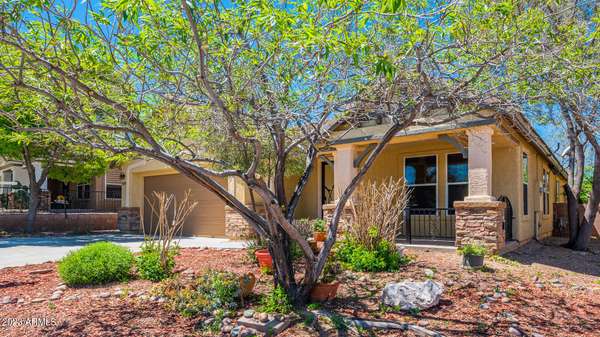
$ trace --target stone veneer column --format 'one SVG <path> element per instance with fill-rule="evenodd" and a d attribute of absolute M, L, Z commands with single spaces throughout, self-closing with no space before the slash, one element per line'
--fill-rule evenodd
<path fill-rule="evenodd" d="M 494 201 L 495 199 L 492 195 L 492 142 L 491 137 L 493 133 L 493 129 L 489 126 L 473 128 L 467 131 L 468 137 L 468 195 L 464 201 L 475 201 L 479 202 Z"/>
<path fill-rule="evenodd" d="M 504 210 L 506 206 L 504 202 L 496 201 L 481 202 L 459 201 L 454 202 L 456 222 L 455 221 L 456 237 L 456 246 L 459 247 L 469 243 L 482 245 L 486 247 L 489 253 L 496 253 L 502 249 L 505 243 L 504 220 Z"/>
<path fill-rule="evenodd" d="M 141 226 L 140 207 L 128 207 L 126 208 L 122 208 L 118 210 L 117 221 L 117 228 L 121 231 L 128 232 L 132 232 L 139 233 L 141 230 Z"/>
<path fill-rule="evenodd" d="M 227 238 L 235 240 L 252 238 L 257 234 L 245 218 L 234 209 L 228 206 L 225 206 L 225 235 Z M 265 215 L 265 209 L 263 205 L 256 205 L 256 208 L 259 213 Z M 252 208 L 248 204 L 247 207 Z"/>
<path fill-rule="evenodd" d="M 40 192 L 40 197 L 39 195 L 40 201 L 38 206 L 38 210 L 47 211 L 51 210 L 50 209 L 51 203 L 51 196 L 49 191 L 45 190 Z"/>
<path fill-rule="evenodd" d="M 352 222 L 354 218 L 352 208 L 348 202 L 345 206 L 344 210 L 340 219 L 340 222 L 338 227 L 340 231 L 345 231 L 350 223 Z M 327 221 L 328 224 L 331 221 L 336 204 L 326 204 L 322 206 L 323 215 L 323 219 Z"/>

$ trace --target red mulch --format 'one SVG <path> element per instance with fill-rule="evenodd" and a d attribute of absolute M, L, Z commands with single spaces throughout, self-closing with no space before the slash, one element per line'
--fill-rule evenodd
<path fill-rule="evenodd" d="M 600 336 L 600 285 L 596 284 L 600 275 L 580 273 L 570 270 L 563 265 L 559 268 L 513 258 L 517 262 L 488 261 L 489 271 L 467 271 L 459 267 L 460 258 L 454 252 L 424 251 L 411 251 L 416 257 L 415 262 L 396 273 L 365 274 L 351 273 L 343 279 L 338 299 L 324 306 L 339 313 L 373 319 L 381 318 L 420 324 L 449 336 L 509 336 L 508 328 L 517 321 L 520 329 L 526 333 L 536 332 L 548 337 L 569 336 Z M 112 296 L 106 299 L 93 298 L 96 294 L 120 288 L 127 292 L 144 290 L 148 293 L 152 286 L 151 282 L 136 280 L 125 283 L 102 286 L 67 289 L 61 299 L 53 302 L 31 303 L 32 299 L 39 297 L 48 298 L 60 282 L 54 263 L 0 269 L 0 298 L 7 296 L 24 299 L 24 304 L 14 303 L 0 306 L 0 336 L 188 336 L 201 334 L 194 330 L 195 320 L 182 317 L 157 303 L 134 298 L 120 298 Z M 435 269 L 434 280 L 445 283 L 445 291 L 439 307 L 412 314 L 381 311 L 378 304 L 381 291 L 386 282 L 406 279 L 425 280 L 424 268 Z M 270 275 L 260 275 L 259 268 L 249 263 L 244 250 L 183 249 L 177 260 L 177 269 L 190 268 L 198 273 L 211 268 L 241 273 L 252 272 L 260 276 L 256 291 L 261 293 L 270 289 Z M 283 336 L 338 336 L 337 332 L 322 321 L 317 330 L 299 323 L 284 332 Z M 497 290 L 509 293 L 507 304 L 499 301 L 489 302 L 489 309 L 481 309 L 482 297 L 493 294 Z M 581 256 L 581 261 L 569 256 L 573 265 L 584 263 L 600 264 L 600 255 Z M 412 336 L 408 333 L 376 331 L 375 336 Z M 66 297 L 78 293 L 81 299 L 67 302 Z M 535 286 L 535 277 L 545 286 L 541 289 Z"/>

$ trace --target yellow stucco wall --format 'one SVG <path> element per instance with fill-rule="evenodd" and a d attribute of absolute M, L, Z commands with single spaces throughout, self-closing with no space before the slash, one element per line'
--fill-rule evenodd
<path fill-rule="evenodd" d="M 507 196 L 511 202 L 513 209 L 513 239 L 521 241 L 533 238 L 535 233 L 534 223 L 538 223 L 538 239 L 551 235 L 553 223 L 553 203 L 564 201 L 563 193 L 556 193 L 556 180 L 562 185 L 565 181 L 558 173 L 551 170 L 548 159 L 518 134 L 496 128 L 496 132 L 493 137 L 492 154 L 492 195 L 496 197 Z M 446 204 L 447 175 L 446 168 L 447 154 L 458 152 L 452 145 L 434 138 L 422 136 L 419 140 L 403 143 L 397 141 L 386 147 L 367 174 L 365 179 L 381 180 L 390 176 L 398 178 L 403 176 L 404 168 L 404 159 L 408 157 L 432 155 L 437 155 L 437 201 L 440 208 L 453 206 Z M 318 217 L 320 213 L 320 173 L 316 170 L 312 175 L 297 211 L 296 217 Z M 522 156 L 524 152 L 528 154 L 529 162 L 528 215 L 523 215 L 522 174 L 521 170 L 522 162 Z M 539 188 L 544 168 L 549 172 L 549 209 L 548 214 L 543 214 L 542 194 Z M 358 145 L 357 153 L 361 152 L 367 145 Z M 294 183 L 294 178 L 290 178 L 290 186 Z M 315 170 L 320 166 L 315 164 Z M 538 221 L 533 222 L 536 216 Z"/>

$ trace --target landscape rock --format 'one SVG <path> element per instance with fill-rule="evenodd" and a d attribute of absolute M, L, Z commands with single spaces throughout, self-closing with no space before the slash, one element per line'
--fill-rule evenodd
<path fill-rule="evenodd" d="M 9 296 L 4 296 L 1 301 L 0 303 L 6 305 L 4 304 L 9 304 L 13 302 L 15 300 Z"/>
<path fill-rule="evenodd" d="M 254 316 L 255 312 L 254 310 L 250 309 L 244 311 L 243 316 L 246 318 L 252 318 Z"/>
<path fill-rule="evenodd" d="M 382 302 L 386 305 L 400 308 L 401 310 L 420 309 L 427 309 L 438 305 L 443 291 L 443 286 L 440 284 L 431 280 L 428 280 L 423 282 L 405 281 L 394 283 L 389 283 L 384 287 L 382 295 Z"/>
<path fill-rule="evenodd" d="M 424 273 L 426 277 L 431 278 L 433 278 L 435 273 L 432 269 L 427 268 L 423 270 Z"/>
<path fill-rule="evenodd" d="M 51 295 L 50 300 L 57 300 L 61 298 L 63 294 L 63 292 L 59 290 L 57 291 L 56 291 Z"/>
<path fill-rule="evenodd" d="M 509 334 L 513 335 L 514 336 L 524 336 L 523 332 L 516 328 L 511 326 L 508 330 Z"/>
<path fill-rule="evenodd" d="M 80 299 L 80 295 L 76 294 L 72 294 L 74 295 L 71 295 L 65 298 L 65 301 L 75 301 Z"/>
<path fill-rule="evenodd" d="M 232 337 L 236 337 L 238 336 L 241 329 L 240 325 L 235 327 L 234 326 L 230 333 Z"/>
<path fill-rule="evenodd" d="M 124 295 L 124 291 L 120 289 L 117 289 L 114 293 L 113 295 L 117 297 L 123 296 Z"/>
<path fill-rule="evenodd" d="M 45 299 L 43 298 L 35 298 L 31 300 L 31 303 L 40 303 L 45 301 Z"/>
<path fill-rule="evenodd" d="M 490 308 L 489 304 L 485 303 L 482 304 L 478 307 L 481 309 L 482 309 L 486 310 Z"/>
<path fill-rule="evenodd" d="M 101 298 L 107 298 L 111 296 L 111 293 L 109 292 L 101 292 L 97 294 L 96 297 Z"/>
<path fill-rule="evenodd" d="M 260 313 L 258 318 L 260 322 L 264 322 L 263 323 L 268 321 L 269 320 L 268 315 L 267 313 Z"/>
<path fill-rule="evenodd" d="M 21 298 L 19 298 L 17 302 L 17 304 L 24 304 L 25 303 L 25 299 Z"/>

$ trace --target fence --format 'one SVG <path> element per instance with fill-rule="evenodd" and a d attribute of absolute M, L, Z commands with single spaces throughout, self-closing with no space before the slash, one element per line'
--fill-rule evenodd
<path fill-rule="evenodd" d="M 455 238 L 455 212 L 453 208 L 407 208 L 404 213 L 404 225 L 398 239 L 408 241 L 409 243 L 413 240 L 432 240 L 453 242 Z"/>
<path fill-rule="evenodd" d="M 0 209 L 7 210 L 25 210 L 29 208 L 29 203 L 31 199 L 29 188 L 25 186 L 18 184 L 12 184 L 10 185 L 0 185 Z"/>
<path fill-rule="evenodd" d="M 116 212 L 121 206 L 121 198 L 111 198 L 107 196 L 105 191 L 86 191 L 83 193 L 76 191 L 70 191 L 69 193 L 65 193 L 62 197 L 58 196 L 52 196 L 50 208 L 53 211 L 86 212 L 91 210 L 105 212 Z"/>
<path fill-rule="evenodd" d="M 78 191 L 70 191 L 66 193 L 52 193 L 46 190 L 42 190 L 40 194 L 40 203 L 37 209 L 55 212 L 87 212 L 91 211 L 98 212 L 116 212 L 121 206 L 121 198 L 108 198 L 105 191 L 85 191 L 85 193 L 78 193 Z M 8 211 L 27 210 L 31 199 L 30 191 L 28 187 L 20 185 L 0 185 L 0 210 Z"/>

